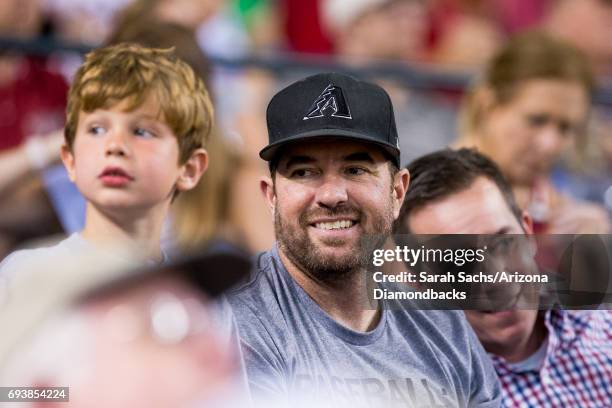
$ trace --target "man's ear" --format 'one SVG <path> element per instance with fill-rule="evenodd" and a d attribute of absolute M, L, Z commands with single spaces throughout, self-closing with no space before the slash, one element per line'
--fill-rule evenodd
<path fill-rule="evenodd" d="M 198 183 L 208 166 L 208 154 L 206 150 L 201 148 L 194 151 L 186 162 L 181 167 L 181 171 L 178 179 L 176 183 L 176 187 L 178 191 L 185 191 L 193 189 Z"/>
<path fill-rule="evenodd" d="M 392 195 L 393 203 L 394 219 L 398 218 L 408 187 L 409 187 L 410 177 L 409 171 L 405 168 L 402 168 L 395 174 L 393 182 L 393 188 Z"/>
<path fill-rule="evenodd" d="M 536 236 L 534 235 L 533 222 L 532 218 L 527 211 L 523 210 L 521 217 L 521 225 L 525 233 L 527 239 L 528 245 L 530 252 L 529 254 L 532 258 L 536 256 L 537 251 L 538 247 Z"/>
<path fill-rule="evenodd" d="M 274 182 L 271 177 L 263 177 L 260 181 L 260 189 L 263 195 L 265 200 L 269 207 L 273 216 L 276 208 L 276 197 L 274 185 Z"/>
<path fill-rule="evenodd" d="M 521 215 L 521 225 L 523 229 L 527 235 L 533 235 L 534 233 L 533 225 L 533 221 L 531 217 L 527 211 L 523 210 L 522 214 Z"/>
<path fill-rule="evenodd" d="M 64 143 L 61 148 L 60 154 L 63 164 L 67 171 L 69 178 L 73 183 L 76 181 L 75 164 L 75 160 L 74 155 L 70 148 Z"/>

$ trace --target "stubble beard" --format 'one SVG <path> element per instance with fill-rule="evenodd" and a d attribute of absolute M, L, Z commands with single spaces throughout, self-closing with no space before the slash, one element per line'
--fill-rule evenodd
<path fill-rule="evenodd" d="M 300 215 L 297 227 L 287 222 L 281 217 L 279 207 L 275 213 L 275 233 L 279 248 L 289 259 L 296 266 L 307 275 L 325 284 L 338 285 L 351 279 L 357 274 L 368 266 L 373 250 L 381 246 L 391 232 L 393 221 L 393 214 L 390 205 L 385 208 L 384 214 L 376 214 L 371 217 L 371 231 L 366 231 L 350 251 L 343 255 L 337 254 L 329 255 L 322 252 L 317 244 L 313 242 L 308 234 L 309 221 L 315 214 L 306 212 Z M 369 222 L 368 218 L 360 209 L 345 207 L 341 207 L 334 209 L 316 211 L 316 215 L 324 215 L 330 217 L 337 217 L 343 215 L 350 215 L 358 219 L 361 228 Z M 344 245 L 344 240 L 331 240 L 326 242 L 326 245 L 331 247 Z"/>

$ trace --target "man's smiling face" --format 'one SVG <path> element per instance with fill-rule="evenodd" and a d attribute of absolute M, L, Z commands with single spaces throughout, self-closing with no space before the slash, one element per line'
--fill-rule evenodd
<path fill-rule="evenodd" d="M 274 212 L 276 237 L 282 252 L 301 270 L 315 279 L 326 282 L 336 281 L 363 267 L 371 249 L 362 239 L 372 236 L 387 236 L 398 213 L 407 187 L 408 175 L 406 170 L 401 170 L 395 175 L 390 174 L 390 166 L 382 151 L 372 144 L 357 142 L 326 139 L 293 144 L 283 151 L 274 180 L 262 181 L 262 189 Z"/>

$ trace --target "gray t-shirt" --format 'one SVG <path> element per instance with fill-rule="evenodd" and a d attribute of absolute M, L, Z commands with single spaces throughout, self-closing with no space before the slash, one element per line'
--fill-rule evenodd
<path fill-rule="evenodd" d="M 278 256 L 278 248 L 259 255 L 252 280 L 227 295 L 237 322 L 250 386 L 256 405 L 274 403 L 283 406 L 316 406 L 387 407 L 391 406 L 416 407 L 499 407 L 501 397 L 501 389 L 493 367 L 462 313 L 458 311 L 407 310 L 403 309 L 383 310 L 379 324 L 374 330 L 364 333 L 351 330 L 334 321 L 289 275 Z"/>

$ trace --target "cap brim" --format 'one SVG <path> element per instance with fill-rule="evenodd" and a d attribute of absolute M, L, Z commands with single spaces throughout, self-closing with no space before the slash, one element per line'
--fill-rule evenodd
<path fill-rule="evenodd" d="M 335 129 L 319 130 L 299 133 L 270 144 L 262 149 L 259 154 L 261 158 L 267 161 L 271 161 L 277 154 L 279 150 L 289 144 L 299 141 L 307 140 L 326 139 L 326 138 L 351 140 L 376 144 L 391 155 L 395 160 L 398 168 L 400 164 L 400 149 L 391 144 L 361 133 Z"/>

